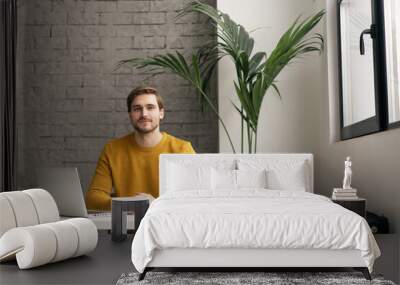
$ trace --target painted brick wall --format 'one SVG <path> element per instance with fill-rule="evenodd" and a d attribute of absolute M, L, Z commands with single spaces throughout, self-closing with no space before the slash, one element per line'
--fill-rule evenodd
<path fill-rule="evenodd" d="M 204 17 L 196 14 L 186 16 L 176 21 L 174 18 L 177 12 L 187 1 L 172 0 L 129 1 L 34 0 L 20 0 L 18 4 L 19 11 L 18 92 L 19 158 L 19 183 L 21 188 L 34 186 L 34 168 L 38 166 L 78 166 L 83 186 L 86 191 L 93 174 L 98 157 L 104 145 L 109 139 L 121 136 L 132 131 L 126 108 L 126 97 L 130 90 L 138 85 L 151 85 L 158 88 L 165 101 L 166 109 L 166 117 L 162 124 L 162 130 L 191 142 L 197 152 L 218 152 L 218 133 L 216 117 L 209 112 L 202 114 L 195 92 L 186 82 L 171 74 L 162 74 L 152 77 L 147 73 L 124 67 L 115 71 L 115 66 L 118 61 L 132 57 L 140 57 L 177 50 L 185 54 L 189 54 L 206 41 L 213 40 L 211 28 Z M 215 6 L 215 0 L 207 2 Z"/>

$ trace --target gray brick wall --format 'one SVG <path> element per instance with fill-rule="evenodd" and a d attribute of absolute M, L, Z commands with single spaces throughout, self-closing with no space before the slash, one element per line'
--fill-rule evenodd
<path fill-rule="evenodd" d="M 211 29 L 205 18 L 194 14 L 175 20 L 177 10 L 189 1 L 169 0 L 123 1 L 113 0 L 105 1 L 87 0 L 19 0 L 18 5 L 19 10 L 18 91 L 19 161 L 19 183 L 21 188 L 35 186 L 34 169 L 38 166 L 78 166 L 84 190 L 86 190 L 94 171 L 101 149 L 109 139 L 121 136 L 132 131 L 125 104 L 126 96 L 133 87 L 145 84 L 158 87 L 166 103 L 166 117 L 162 124 L 162 130 L 191 142 L 197 152 L 218 152 L 218 131 L 216 117 L 209 112 L 201 113 L 198 99 L 194 91 L 186 82 L 171 74 L 163 74 L 153 77 L 144 71 L 138 71 L 125 67 L 115 71 L 115 66 L 118 61 L 132 57 L 140 57 L 178 50 L 185 54 L 190 54 L 202 43 L 212 40 Z M 215 0 L 209 0 L 208 3 L 215 5 Z"/>

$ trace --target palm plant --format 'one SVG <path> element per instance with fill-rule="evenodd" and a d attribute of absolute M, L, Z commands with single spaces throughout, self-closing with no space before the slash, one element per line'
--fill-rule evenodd
<path fill-rule="evenodd" d="M 224 130 L 229 140 L 233 153 L 236 152 L 231 138 L 225 124 L 219 114 L 217 108 L 207 94 L 209 90 L 209 84 L 211 76 L 218 61 L 217 54 L 205 46 L 206 47 L 200 49 L 197 53 L 192 55 L 190 65 L 183 55 L 177 50 L 175 54 L 169 53 L 162 55 L 158 55 L 147 58 L 134 58 L 120 61 L 117 66 L 117 68 L 123 65 L 128 64 L 139 69 L 147 67 L 151 67 L 149 70 L 154 72 L 166 70 L 181 77 L 190 83 L 196 90 L 201 100 L 202 111 L 208 105 L 216 115 Z"/>
<path fill-rule="evenodd" d="M 246 124 L 248 153 L 257 152 L 257 133 L 262 102 L 267 91 L 271 87 L 281 96 L 276 82 L 276 78 L 282 70 L 286 66 L 295 59 L 312 52 L 320 52 L 323 47 L 323 37 L 317 33 L 308 38 L 304 37 L 317 25 L 324 15 L 324 10 L 301 21 L 297 19 L 282 36 L 269 56 L 264 52 L 253 53 L 254 40 L 242 25 L 236 23 L 226 14 L 209 5 L 197 1 L 190 3 L 181 10 L 177 17 L 193 12 L 201 13 L 209 17 L 216 30 L 217 43 L 210 47 L 205 46 L 196 54 L 192 56 L 192 60 L 189 65 L 179 51 L 175 54 L 159 55 L 143 59 L 130 59 L 119 62 L 122 64 L 131 64 L 137 68 L 149 67 L 168 70 L 180 76 L 188 81 L 195 87 L 199 94 L 217 115 L 227 135 L 233 151 L 235 154 L 235 149 L 228 131 L 207 93 L 209 80 L 216 64 L 222 57 L 229 56 L 235 65 L 237 79 L 234 83 L 236 94 L 240 102 L 240 106 L 233 105 L 240 114 L 242 119 L 241 130 L 241 152 L 244 153 L 244 124 Z"/>

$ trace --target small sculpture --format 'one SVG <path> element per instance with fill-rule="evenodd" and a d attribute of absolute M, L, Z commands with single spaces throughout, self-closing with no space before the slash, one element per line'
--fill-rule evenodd
<path fill-rule="evenodd" d="M 352 170 L 351 168 L 352 164 L 350 156 L 349 155 L 346 159 L 345 164 L 344 174 L 343 185 L 343 189 L 352 189 L 351 184 L 352 174 Z"/>

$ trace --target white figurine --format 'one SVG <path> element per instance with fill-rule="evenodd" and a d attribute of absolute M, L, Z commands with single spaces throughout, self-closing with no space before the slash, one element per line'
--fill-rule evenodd
<path fill-rule="evenodd" d="M 352 189 L 351 185 L 352 173 L 352 168 L 351 170 L 352 163 L 350 159 L 350 157 L 349 155 L 346 159 L 345 164 L 344 176 L 343 183 L 343 189 Z"/>

